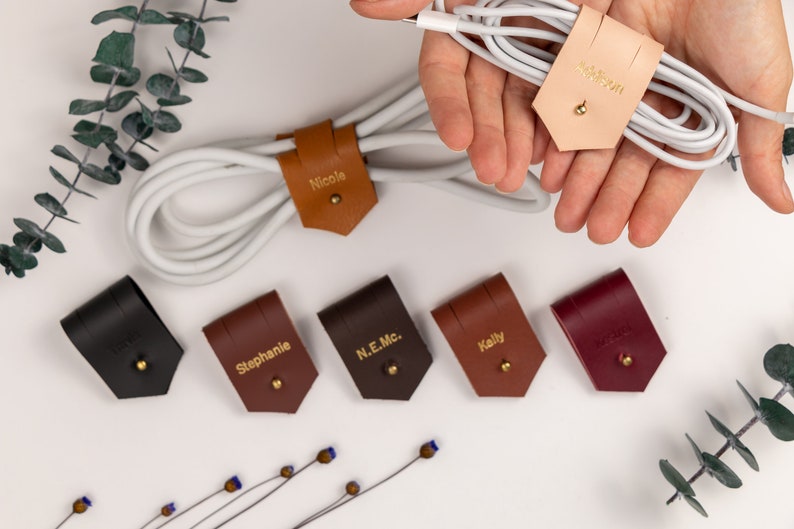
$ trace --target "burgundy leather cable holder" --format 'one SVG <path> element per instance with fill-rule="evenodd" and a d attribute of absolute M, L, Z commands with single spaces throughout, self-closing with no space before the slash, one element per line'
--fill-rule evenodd
<path fill-rule="evenodd" d="M 286 183 L 304 227 L 322 229 L 345 235 L 349 234 L 377 202 L 377 196 L 359 149 L 354 124 L 334 129 L 329 119 L 311 126 L 295 130 L 293 135 L 296 149 L 277 156 Z M 278 135 L 279 140 L 290 135 Z"/>
<path fill-rule="evenodd" d="M 628 277 L 622 269 L 618 269 L 553 304 L 551 308 L 597 390 L 612 391 L 644 391 L 665 355 L 666 351 L 643 305 Z"/>
<path fill-rule="evenodd" d="M 433 310 L 432 314 L 457 358 L 476 393 L 479 397 L 492 396 L 520 397 L 525 395 L 546 355 L 514 293 L 503 274 L 499 273 Z"/>
<path fill-rule="evenodd" d="M 180 347 L 140 288 L 129 276 L 125 276 L 62 319 L 60 324 L 73 344 L 104 381 L 117 398 L 127 398 L 160 395 L 166 394 L 183 352 Z"/>
<path fill-rule="evenodd" d="M 323 310 L 318 315 L 363 398 L 378 399 L 409 400 L 432 363 L 432 357 L 389 277 L 384 276 Z"/>
<path fill-rule="evenodd" d="M 298 334 L 277 292 L 273 290 L 217 319 L 202 329 L 228 377 L 238 393 L 248 411 L 296 413 L 318 374 L 309 354 Z"/>

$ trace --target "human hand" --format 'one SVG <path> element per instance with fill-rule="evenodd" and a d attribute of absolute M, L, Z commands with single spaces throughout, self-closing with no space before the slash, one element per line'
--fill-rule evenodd
<path fill-rule="evenodd" d="M 625 139 L 614 149 L 560 153 L 529 107 L 536 88 L 467 53 L 446 35 L 427 32 L 420 57 L 420 74 L 434 122 L 441 138 L 453 149 L 467 149 L 479 178 L 505 192 L 519 187 L 528 164 L 545 160 L 540 183 L 548 192 L 561 192 L 554 218 L 560 231 L 573 232 L 587 225 L 589 237 L 598 244 L 614 241 L 628 224 L 629 238 L 636 246 L 650 246 L 661 236 L 699 178 L 701 171 L 683 170 L 660 161 Z M 585 3 L 665 45 L 666 51 L 697 69 L 729 91 L 762 107 L 784 110 L 792 78 L 791 59 L 779 0 L 700 2 L 693 0 L 589 0 Z M 750 189 L 774 210 L 785 214 L 794 211 L 794 204 L 783 178 L 781 159 L 782 126 L 737 110 L 738 144 L 744 173 Z M 379 18 L 400 18 L 416 13 L 428 2 L 421 0 L 353 0 L 350 5 L 363 15 Z M 662 101 L 647 101 L 665 111 Z"/>

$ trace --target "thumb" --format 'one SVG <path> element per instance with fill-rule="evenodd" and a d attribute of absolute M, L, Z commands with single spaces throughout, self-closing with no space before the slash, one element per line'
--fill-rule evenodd
<path fill-rule="evenodd" d="M 780 213 L 789 213 L 794 212 L 794 205 L 789 187 L 785 182 L 782 158 L 782 141 L 784 130 L 784 125 L 742 111 L 739 121 L 738 138 L 738 146 L 741 157 L 741 163 L 745 178 L 750 189 L 773 210 Z M 786 98 L 784 95 L 778 104 L 767 108 L 785 108 Z"/>
<path fill-rule="evenodd" d="M 416 14 L 430 3 L 430 0 L 350 0 L 350 6 L 355 12 L 364 17 L 380 19 L 395 20 L 412 16 Z"/>

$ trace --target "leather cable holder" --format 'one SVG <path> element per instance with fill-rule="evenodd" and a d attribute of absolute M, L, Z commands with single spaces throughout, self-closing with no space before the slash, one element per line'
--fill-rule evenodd
<path fill-rule="evenodd" d="M 316 368 L 277 292 L 273 290 L 217 319 L 202 329 L 228 377 L 238 393 L 248 411 L 258 411 L 295 413 L 298 409 L 318 375 Z"/>
<path fill-rule="evenodd" d="M 618 269 L 554 303 L 551 308 L 597 390 L 616 391 L 644 391 L 665 355 L 666 351 L 636 291 L 624 271 Z"/>
<path fill-rule="evenodd" d="M 183 352 L 178 344 L 139 287 L 129 276 L 125 276 L 62 319 L 60 323 L 68 338 L 104 381 L 118 399 L 166 394 Z"/>
<path fill-rule="evenodd" d="M 323 310 L 318 315 L 363 398 L 378 399 L 409 400 L 432 363 L 432 357 L 389 277 L 384 276 Z"/>
<path fill-rule="evenodd" d="M 497 396 L 520 397 L 525 395 L 546 355 L 514 293 L 503 274 L 499 273 L 433 310 L 432 315 L 443 333 L 478 396 Z"/>
<path fill-rule="evenodd" d="M 276 156 L 286 183 L 304 227 L 322 229 L 345 235 L 349 234 L 377 202 L 377 196 L 358 146 L 354 123 L 334 130 L 330 119 L 298 130 L 293 133 L 296 149 Z M 278 140 L 289 136 L 279 135 Z"/>

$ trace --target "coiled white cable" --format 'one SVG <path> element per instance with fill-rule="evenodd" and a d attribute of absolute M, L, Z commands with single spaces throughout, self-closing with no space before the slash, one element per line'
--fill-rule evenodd
<path fill-rule="evenodd" d="M 628 139 L 663 161 L 685 169 L 704 170 L 722 163 L 732 154 L 736 144 L 736 128 L 729 104 L 749 113 L 781 123 L 794 124 L 794 113 L 771 111 L 743 100 L 719 88 L 702 74 L 664 52 L 648 90 L 675 100 L 683 105 L 683 112 L 675 118 L 667 118 L 644 102 L 640 103 L 623 134 Z M 566 0 L 479 0 L 473 5 L 460 5 L 447 14 L 444 0 L 434 0 L 434 10 L 421 11 L 414 20 L 419 28 L 447 33 L 466 49 L 510 73 L 538 86 L 542 84 L 556 56 L 552 53 L 523 42 L 521 38 L 537 39 L 563 44 L 578 15 L 579 7 Z M 563 33 L 524 27 L 510 26 L 507 20 L 513 17 L 531 17 L 545 23 Z M 654 141 L 688 154 L 706 154 L 716 149 L 708 159 L 692 160 L 677 156 L 655 145 Z M 684 124 L 694 112 L 701 120 L 696 129 L 685 128 Z M 466 35 L 477 35 L 481 42 Z"/>
<path fill-rule="evenodd" d="M 132 189 L 126 213 L 126 230 L 131 246 L 144 265 L 157 276 L 172 283 L 187 285 L 205 284 L 222 279 L 248 262 L 295 213 L 296 209 L 281 176 L 281 169 L 275 155 L 295 149 L 294 141 L 290 138 L 270 141 L 251 146 L 249 142 L 226 142 L 220 145 L 186 150 L 165 157 L 153 164 L 145 171 Z M 446 149 L 434 131 L 420 129 L 430 121 L 424 96 L 415 79 L 409 79 L 410 83 L 399 84 L 334 122 L 339 127 L 354 123 L 362 155 L 397 147 L 414 146 L 431 146 Z M 472 166 L 464 153 L 451 161 L 438 165 L 408 169 L 373 163 L 367 163 L 369 176 L 376 183 L 424 183 L 492 206 L 527 213 L 543 211 L 551 199 L 541 190 L 537 177 L 529 171 L 522 193 L 511 195 L 500 194 L 474 183 Z M 211 224 L 197 224 L 180 219 L 171 202 L 175 195 L 191 187 L 217 180 L 228 180 L 249 175 L 260 175 L 271 180 L 275 185 L 252 205 L 229 218 Z M 153 223 L 157 216 L 161 230 L 170 239 L 177 239 L 176 248 L 160 248 L 152 239 Z"/>

